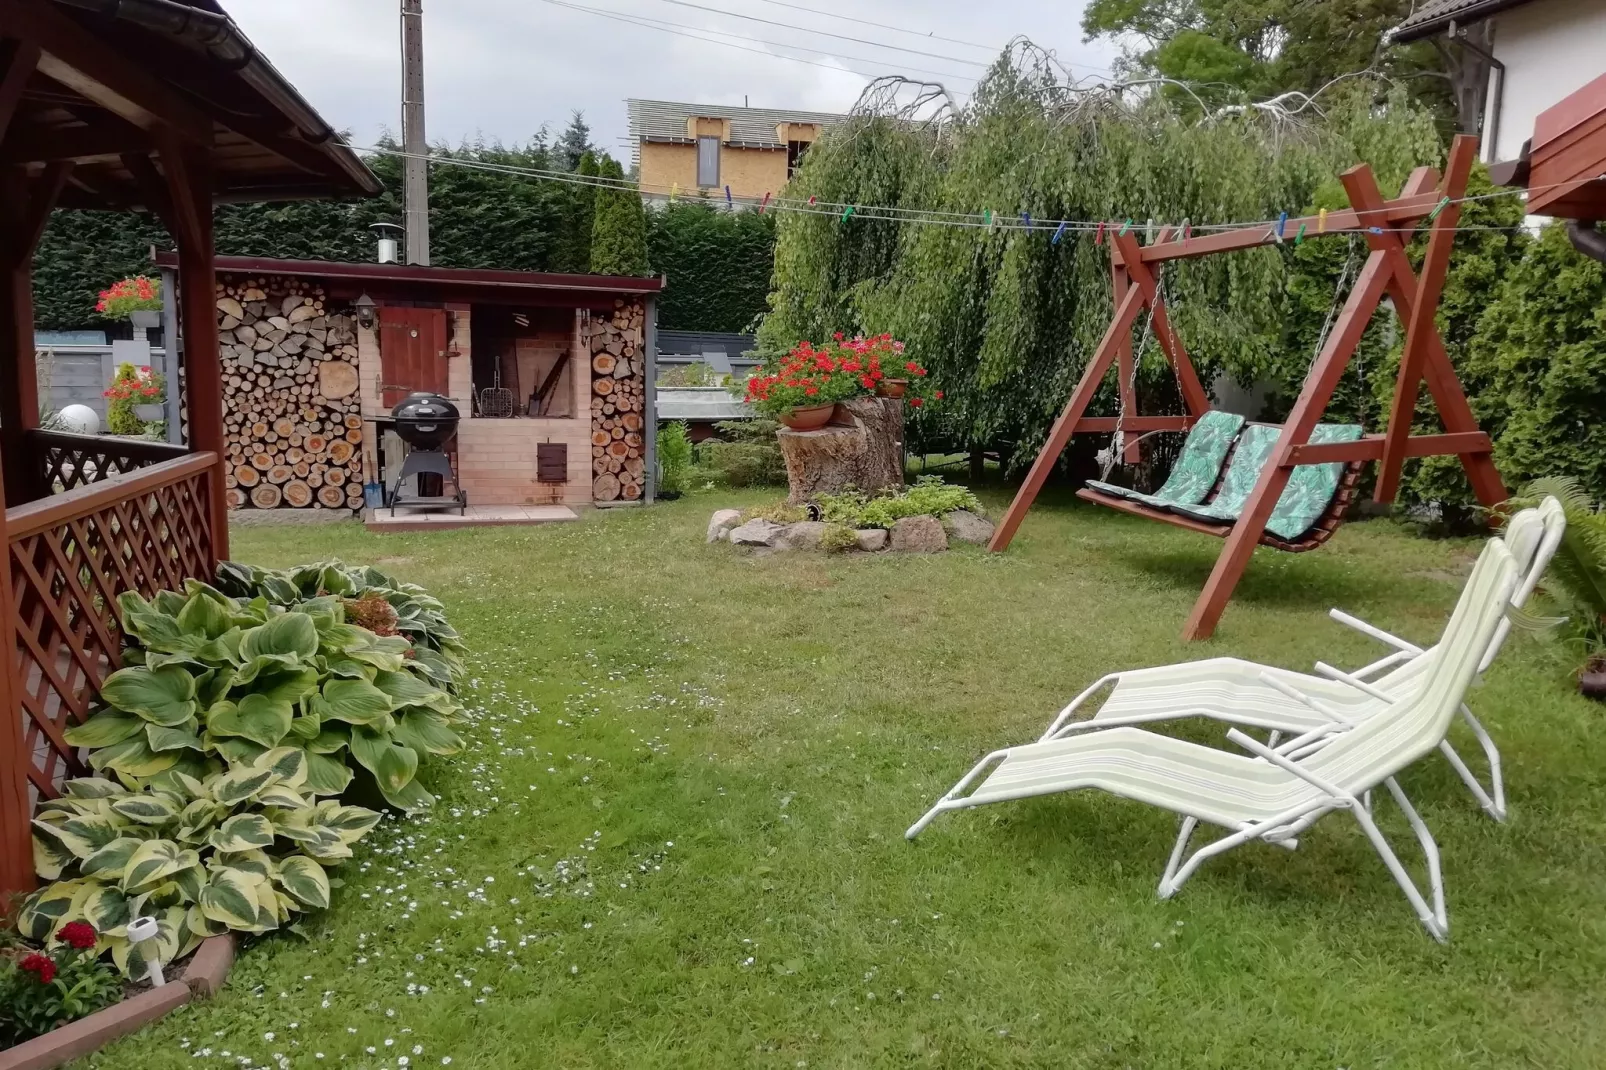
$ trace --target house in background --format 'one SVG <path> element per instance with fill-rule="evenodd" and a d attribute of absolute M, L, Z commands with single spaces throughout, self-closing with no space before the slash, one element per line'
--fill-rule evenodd
<path fill-rule="evenodd" d="M 691 198 L 703 193 L 724 198 L 728 186 L 732 198 L 757 202 L 783 188 L 809 148 L 830 127 L 848 118 L 840 114 L 695 104 L 632 99 L 627 101 L 633 157 L 643 198 L 656 201 L 667 200 L 674 189 Z"/>
<path fill-rule="evenodd" d="M 1393 42 L 1406 43 L 1445 36 L 1485 55 L 1488 71 L 1481 132 L 1483 160 L 1489 164 L 1517 162 L 1524 143 L 1533 136 L 1539 115 L 1606 73 L 1606 0 L 1424 0 L 1389 36 Z"/>

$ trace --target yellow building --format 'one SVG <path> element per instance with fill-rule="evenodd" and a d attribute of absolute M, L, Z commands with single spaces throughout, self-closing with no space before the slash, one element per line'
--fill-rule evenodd
<path fill-rule="evenodd" d="M 755 203 L 783 188 L 807 150 L 829 127 L 847 119 L 839 114 L 679 103 L 631 99 L 628 103 L 630 134 L 643 198 L 664 201 L 676 190 L 689 198 L 703 194 L 723 199 L 728 192 L 733 201 Z"/>

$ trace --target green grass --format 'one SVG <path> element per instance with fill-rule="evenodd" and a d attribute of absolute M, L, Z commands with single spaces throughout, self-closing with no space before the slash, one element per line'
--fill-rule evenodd
<path fill-rule="evenodd" d="M 1566 653 L 1519 635 L 1473 701 L 1506 755 L 1512 821 L 1503 827 L 1481 815 L 1442 760 L 1428 759 L 1403 778 L 1441 844 L 1453 927 L 1448 947 L 1429 939 L 1352 821 L 1334 814 L 1303 837 L 1297 853 L 1252 846 L 1211 862 L 1170 902 L 1153 894 L 1176 828 L 1165 813 L 1089 792 L 945 815 L 913 846 L 901 832 L 987 749 L 1030 739 L 1087 682 L 1111 669 L 1228 652 L 1297 668 L 1368 661 L 1378 649 L 1324 617 L 1335 603 L 1415 640 L 1433 639 L 1476 544 L 1421 540 L 1389 521 L 1347 525 L 1323 551 L 1297 556 L 1260 551 L 1212 643 L 1182 645 L 1179 628 L 1221 545 L 1213 540 L 1058 500 L 1035 511 L 1008 555 L 963 551 L 932 557 L 749 556 L 701 541 L 713 508 L 758 505 L 763 494 L 720 492 L 562 527 L 374 537 L 353 526 L 242 530 L 234 555 L 270 566 L 333 555 L 382 563 L 440 594 L 476 652 L 470 751 L 422 774 L 442 800 L 430 818 L 381 825 L 307 941 L 275 935 L 247 949 L 224 992 L 88 1060 L 90 1066 L 156 1068 L 239 1063 L 381 1067 L 527 1067 L 1600 1067 L 1606 1036 L 1606 742 L 1601 708 L 1575 696 Z M 1404 828 L 1385 804 L 1386 832 Z"/>

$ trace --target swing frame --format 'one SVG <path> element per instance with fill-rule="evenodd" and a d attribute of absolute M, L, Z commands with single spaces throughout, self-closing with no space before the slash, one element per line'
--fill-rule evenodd
<path fill-rule="evenodd" d="M 1305 227 L 1307 240 L 1359 232 L 1370 252 L 1283 426 L 1281 435 L 1183 628 L 1183 640 L 1207 639 L 1214 632 L 1295 466 L 1325 463 L 1381 462 L 1374 498 L 1380 503 L 1393 502 L 1406 458 L 1451 455 L 1459 457 L 1477 500 L 1487 508 L 1502 504 L 1508 495 L 1493 461 L 1492 439 L 1479 428 L 1435 323 L 1478 138 L 1462 134 L 1453 140 L 1442 180 L 1434 167 L 1416 168 L 1396 198 L 1384 199 L 1369 164 L 1355 165 L 1340 177 L 1352 207 L 1327 213 L 1323 229 L 1317 216 L 1287 219 L 1281 230 L 1290 235 Z M 1260 225 L 1187 238 L 1168 226 L 1146 247 L 1132 234 L 1113 234 L 1111 249 L 1115 310 L 1111 323 L 990 542 L 991 552 L 1006 550 L 1073 434 L 1188 430 L 1210 407 L 1210 400 L 1168 316 L 1156 275 L 1164 263 L 1280 243 L 1279 228 Z M 1313 444 L 1309 441 L 1372 318 L 1386 295 L 1407 329 L 1394 397 L 1384 431 L 1347 443 Z M 1156 339 L 1176 377 L 1186 411 L 1185 415 L 1140 416 L 1130 384 L 1133 370 L 1132 328 L 1145 309 L 1151 316 Z M 1084 415 L 1112 365 L 1119 366 L 1120 417 Z M 1436 403 L 1444 433 L 1411 435 L 1412 418 L 1424 382 Z M 1433 224 L 1420 274 L 1411 268 L 1406 241 L 1424 219 Z M 1137 442 L 1120 443 L 1129 463 L 1139 460 Z"/>

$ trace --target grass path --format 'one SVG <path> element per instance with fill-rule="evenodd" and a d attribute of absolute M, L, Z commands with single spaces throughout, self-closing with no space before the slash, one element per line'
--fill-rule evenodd
<path fill-rule="evenodd" d="M 1416 640 L 1435 636 L 1476 544 L 1419 540 L 1387 521 L 1347 525 L 1324 551 L 1295 556 L 1261 550 L 1213 642 L 1185 647 L 1176 636 L 1220 544 L 1061 500 L 1036 510 L 1008 555 L 959 552 L 928 558 L 749 557 L 701 542 L 709 512 L 758 498 L 725 492 L 563 527 L 375 537 L 354 526 L 239 530 L 235 555 L 270 566 L 329 556 L 382 563 L 440 595 L 476 653 L 470 751 L 423 774 L 442 802 L 429 818 L 382 824 L 307 941 L 272 936 L 247 951 L 224 993 L 86 1061 L 101 1068 L 245 1065 L 364 1068 L 662 1067 L 1600 1067 L 1606 1035 L 1606 711 L 1573 695 L 1563 654 L 1519 636 L 1474 701 L 1506 755 L 1512 822 L 1503 828 L 1482 817 L 1443 762 L 1429 760 L 1403 778 L 1443 850 L 1453 932 L 1447 948 L 1427 938 L 1355 826 L 1334 815 L 1305 836 L 1297 853 L 1253 847 L 1208 864 L 1172 902 L 1153 895 L 1175 828 L 1166 814 L 1091 793 L 946 815 L 914 846 L 900 833 L 986 749 L 1031 738 L 1088 681 L 1113 668 L 1228 652 L 1295 667 L 1368 661 L 1377 649 L 1324 619 L 1336 603 Z"/>

